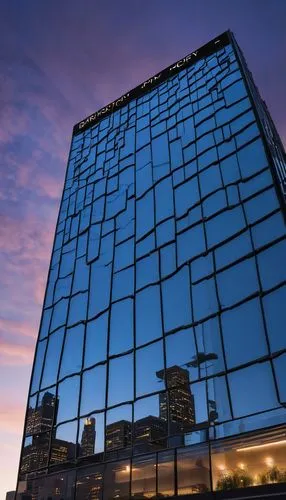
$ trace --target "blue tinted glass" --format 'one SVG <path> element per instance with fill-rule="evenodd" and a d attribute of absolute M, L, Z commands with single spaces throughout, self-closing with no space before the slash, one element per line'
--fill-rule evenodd
<path fill-rule="evenodd" d="M 221 305 L 224 307 L 230 306 L 246 298 L 259 290 L 255 260 L 252 258 L 241 262 L 226 270 L 217 274 L 218 292 Z"/>
<path fill-rule="evenodd" d="M 209 220 L 206 224 L 208 246 L 213 246 L 220 243 L 226 239 L 234 235 L 240 231 L 245 228 L 245 222 L 243 212 L 241 207 L 237 207 L 228 211 L 224 212 Z"/>
<path fill-rule="evenodd" d="M 62 360 L 61 361 L 61 366 L 59 375 L 61 379 L 62 378 L 67 375 L 80 371 L 82 367 L 83 350 L 84 332 L 84 325 L 81 324 L 77 326 L 66 330 Z"/>
<path fill-rule="evenodd" d="M 127 300 L 120 301 L 112 305 L 111 310 L 110 328 L 109 345 L 109 355 L 119 354 L 120 353 L 128 350 L 133 347 L 133 299 L 125 299 Z"/>
<path fill-rule="evenodd" d="M 82 376 L 81 402 L 80 409 L 80 414 L 83 415 L 87 414 L 93 411 L 102 409 L 105 407 L 106 389 L 106 365 L 101 365 L 89 370 L 85 371 Z"/>
<path fill-rule="evenodd" d="M 262 299 L 267 329 L 270 345 L 272 352 L 278 351 L 286 348 L 286 339 L 284 335 L 282 335 L 282 326 L 285 322 L 285 315 L 286 293 L 286 287 L 284 286 L 268 294 Z"/>
<path fill-rule="evenodd" d="M 247 368 L 230 373 L 228 377 L 229 381 L 232 404 L 234 415 L 234 417 L 239 417 L 252 414 L 256 412 L 264 411 L 278 406 L 272 372 L 270 363 L 263 363 L 254 365 Z"/>
<path fill-rule="evenodd" d="M 255 225 L 252 229 L 252 234 L 255 248 L 258 248 L 266 244 L 271 241 L 284 235 L 286 229 L 284 220 L 282 214 L 279 212 L 265 220 Z"/>
<path fill-rule="evenodd" d="M 286 279 L 286 268 L 285 264 L 286 248 L 286 240 L 284 240 L 278 243 L 277 243 L 268 249 L 258 254 L 258 263 L 259 271 L 263 289 L 265 290 L 275 286 L 282 282 Z"/>
<path fill-rule="evenodd" d="M 139 396 L 164 389 L 164 372 L 163 349 L 163 345 L 162 340 L 146 347 L 136 350 L 136 395 Z M 146 365 L 149 368 L 146 370 Z"/>
<path fill-rule="evenodd" d="M 58 404 L 57 423 L 67 420 L 72 419 L 76 417 L 78 413 L 78 401 L 79 397 L 80 377 L 78 376 L 68 378 L 59 384 L 58 389 Z"/>
<path fill-rule="evenodd" d="M 64 329 L 60 329 L 51 335 L 49 338 L 44 368 L 41 385 L 41 387 L 46 387 L 55 384 L 57 380 L 58 371 L 59 363 L 64 335 Z"/>
<path fill-rule="evenodd" d="M 145 286 L 153 283 L 159 281 L 159 264 L 158 253 L 156 252 L 136 262 L 136 289 L 142 288 Z"/>
<path fill-rule="evenodd" d="M 96 319 L 87 323 L 86 328 L 85 350 L 84 361 L 84 366 L 87 367 L 97 363 L 106 359 L 107 353 L 107 343 L 108 321 L 108 315 L 105 313 Z"/>
<path fill-rule="evenodd" d="M 197 347 L 198 351 L 197 356 L 194 360 L 194 366 L 198 367 L 200 377 L 208 376 L 219 372 L 225 370 L 223 351 L 222 347 L 220 329 L 218 320 L 218 316 L 207 321 L 199 324 L 195 328 Z"/>
<path fill-rule="evenodd" d="M 44 358 L 46 347 L 47 341 L 45 340 L 43 341 L 38 343 L 35 358 L 33 372 L 31 387 L 31 388 L 30 392 L 33 393 L 39 389 L 40 379 L 42 371 Z"/>
<path fill-rule="evenodd" d="M 253 250 L 249 231 L 246 231 L 229 242 L 223 245 L 216 249 L 215 255 L 217 270 L 231 263 L 252 252 Z"/>
<path fill-rule="evenodd" d="M 194 257 L 202 253 L 206 250 L 205 238 L 203 226 L 201 223 L 184 232 L 178 235 L 177 239 L 178 263 L 179 266 L 184 263 L 188 261 Z"/>
<path fill-rule="evenodd" d="M 192 295 L 193 307 L 194 321 L 199 321 L 217 312 L 218 308 L 217 294 L 216 291 L 215 282 L 213 278 L 209 278 L 211 279 L 204 280 L 196 285 L 192 285 Z"/>
<path fill-rule="evenodd" d="M 133 400 L 134 395 L 133 382 L 133 355 L 128 355 L 110 360 L 109 365 L 108 393 L 108 406 L 116 405 L 117 404 L 128 401 Z"/>
<path fill-rule="evenodd" d="M 263 356 L 267 355 L 267 347 L 261 308 L 259 299 L 255 299 L 247 302 L 238 307 L 222 313 L 222 326 L 224 343 L 227 365 L 229 369 L 239 365 L 256 359 Z"/>
<path fill-rule="evenodd" d="M 248 177 L 257 172 L 268 165 L 263 145 L 261 139 L 258 139 L 244 147 L 239 151 L 237 153 L 238 160 L 241 172 L 243 177 Z"/>
<path fill-rule="evenodd" d="M 190 290 L 190 284 L 188 268 L 185 267 L 176 274 L 162 283 L 162 289 L 164 324 L 165 331 L 168 331 L 185 325 L 191 323 L 191 313 Z"/>
<path fill-rule="evenodd" d="M 136 345 L 139 346 L 152 340 L 162 336 L 161 302 L 160 301 L 160 290 L 159 286 L 153 286 L 147 288 L 136 294 Z"/>
<path fill-rule="evenodd" d="M 286 366 L 286 353 L 285 353 L 280 356 L 274 359 L 274 368 L 277 382 L 278 386 L 279 398 L 280 402 L 284 404 L 285 406 L 286 400 L 286 384 L 285 380 Z"/>

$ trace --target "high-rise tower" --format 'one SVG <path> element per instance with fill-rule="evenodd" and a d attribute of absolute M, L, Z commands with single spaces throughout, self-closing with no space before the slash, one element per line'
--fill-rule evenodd
<path fill-rule="evenodd" d="M 74 129 L 56 232 L 30 388 L 19 474 L 17 499 L 55 498 L 74 499 L 173 496 L 198 493 L 219 499 L 221 490 L 232 489 L 237 498 L 285 492 L 286 470 L 285 436 L 286 398 L 285 372 L 286 368 L 285 311 L 286 291 L 285 154 L 264 102 L 260 97 L 232 33 L 226 32 L 79 123 Z"/>

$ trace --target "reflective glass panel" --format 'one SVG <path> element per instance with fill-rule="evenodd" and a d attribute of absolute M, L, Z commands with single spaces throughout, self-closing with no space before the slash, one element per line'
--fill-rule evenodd
<path fill-rule="evenodd" d="M 162 341 L 158 341 L 148 346 L 137 350 L 136 353 L 136 393 L 137 397 L 164 389 L 165 386 L 164 381 L 164 370 L 163 347 Z"/>
<path fill-rule="evenodd" d="M 133 371 L 133 355 L 129 355 L 123 356 L 110 360 L 109 365 L 108 395 L 108 406 L 110 406 L 127 401 L 132 400 L 134 396 Z"/>
<path fill-rule="evenodd" d="M 80 414 L 83 415 L 90 413 L 92 411 L 103 409 L 105 407 L 106 389 L 106 365 L 100 365 L 92 369 L 85 371 L 82 376 L 82 388 L 81 397 Z"/>
<path fill-rule="evenodd" d="M 132 477 L 131 488 L 131 492 L 132 496 L 137 497 L 154 497 L 156 494 L 156 455 L 154 454 L 138 458 L 134 458 L 132 462 L 131 479 Z"/>
<path fill-rule="evenodd" d="M 97 413 L 88 416 L 79 420 L 78 448 L 78 456 L 83 457 L 89 456 L 95 454 L 101 454 L 104 450 L 104 413 Z"/>
<path fill-rule="evenodd" d="M 59 377 L 62 378 L 73 373 L 81 371 L 82 365 L 83 349 L 84 333 L 84 325 L 80 324 L 72 328 L 66 330 L 63 352 Z"/>
<path fill-rule="evenodd" d="M 99 317 L 95 320 L 88 322 L 86 326 L 85 352 L 84 359 L 84 366 L 88 367 L 101 361 L 105 360 L 107 356 L 107 344 L 108 322 L 108 314 L 104 313 Z"/>
<path fill-rule="evenodd" d="M 193 494 L 200 493 L 204 493 L 210 490 L 209 454 L 207 445 L 202 445 L 189 448 L 177 449 L 177 470 L 178 492 L 179 495 Z"/>
<path fill-rule="evenodd" d="M 133 347 L 133 299 L 125 299 L 127 300 L 120 301 L 112 305 L 111 310 L 110 328 L 109 343 L 109 355 L 113 355 L 118 354 L 122 352 L 127 351 Z"/>
<path fill-rule="evenodd" d="M 58 389 L 58 410 L 57 421 L 58 423 L 67 420 L 71 419 L 76 417 L 78 413 L 78 407 L 79 391 L 80 379 L 79 375 L 74 377 L 68 378 L 59 384 Z"/>

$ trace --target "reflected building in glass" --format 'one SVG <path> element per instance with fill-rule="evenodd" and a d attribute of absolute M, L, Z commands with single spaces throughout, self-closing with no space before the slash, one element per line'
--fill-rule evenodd
<path fill-rule="evenodd" d="M 38 500 L 60 498 L 69 500 L 168 497 L 197 494 L 204 498 L 225 498 L 225 490 L 232 490 L 232 498 L 286 494 L 286 361 L 285 306 L 286 298 L 285 153 L 265 104 L 261 99 L 232 33 L 226 32 L 76 125 L 74 129 L 52 255 L 29 393 L 16 498 Z"/>

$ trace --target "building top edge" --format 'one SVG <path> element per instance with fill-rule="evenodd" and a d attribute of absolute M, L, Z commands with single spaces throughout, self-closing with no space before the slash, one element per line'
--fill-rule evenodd
<path fill-rule="evenodd" d="M 138 98 L 151 91 L 155 87 L 163 82 L 183 69 L 189 67 L 199 60 L 209 55 L 210 55 L 231 42 L 231 32 L 228 30 L 219 35 L 210 41 L 164 69 L 143 82 L 117 99 L 88 116 L 74 126 L 73 131 L 73 135 L 76 135 L 88 129 L 105 117 L 109 115 L 114 111 L 122 107 L 132 100 Z"/>

